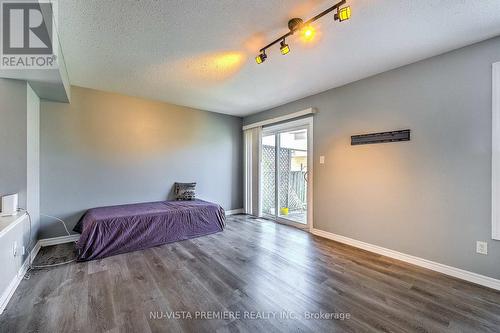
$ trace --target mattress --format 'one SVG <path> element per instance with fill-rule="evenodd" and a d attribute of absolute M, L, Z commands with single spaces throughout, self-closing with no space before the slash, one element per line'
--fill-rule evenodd
<path fill-rule="evenodd" d="M 73 230 L 82 234 L 77 243 L 77 261 L 83 261 L 97 259 L 119 254 L 148 248 L 168 243 L 189 239 L 222 231 L 225 226 L 225 212 L 219 205 L 201 200 L 194 200 L 190 201 L 165 201 L 112 206 L 89 209 L 82 217 Z"/>

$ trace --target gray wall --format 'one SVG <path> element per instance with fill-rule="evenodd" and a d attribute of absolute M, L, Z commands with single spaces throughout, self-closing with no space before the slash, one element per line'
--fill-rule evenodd
<path fill-rule="evenodd" d="M 174 182 L 197 182 L 197 197 L 218 203 L 227 210 L 242 208 L 242 149 L 241 118 L 201 111 L 173 105 L 77 87 L 72 87 L 72 104 L 41 101 L 41 212 L 68 220 L 71 229 L 86 209 L 101 206 L 159 200 L 163 200 L 169 196 Z M 42 218 L 41 238 L 65 235 L 61 225 L 50 219 Z"/>
<path fill-rule="evenodd" d="M 37 239 L 37 235 L 39 230 L 40 214 L 40 99 L 28 83 L 27 86 L 27 140 L 26 155 L 27 163 L 26 186 L 27 190 L 26 207 L 30 213 L 32 220 L 32 239 L 34 243 Z"/>
<path fill-rule="evenodd" d="M 394 70 L 257 114 L 244 119 L 245 124 L 313 107 L 318 110 L 314 123 L 314 226 L 319 229 L 500 279 L 500 242 L 491 240 L 491 64 L 500 60 L 500 37 L 490 40 Z M 412 129 L 412 142 L 357 146 L 350 146 L 350 135 L 406 128 Z M 489 256 L 475 254 L 476 240 L 488 240 Z M 326 165 L 319 165 L 319 155 L 326 156 Z"/>
<path fill-rule="evenodd" d="M 27 254 L 21 256 L 21 249 L 23 245 L 29 252 L 36 243 L 39 226 L 39 98 L 25 81 L 5 79 L 0 79 L 0 196 L 11 193 L 19 193 L 19 206 L 28 209 L 32 218 L 31 235 L 31 243 L 29 238 L 30 226 L 27 218 L 6 233 L 0 240 L 0 262 L 2 266 L 0 273 L 0 296 L 5 290 L 18 273 L 23 263 L 27 258 Z M 13 243 L 17 243 L 18 256 L 13 256 Z"/>
<path fill-rule="evenodd" d="M 0 78 L 0 196 L 15 193 L 19 193 L 19 203 L 20 207 L 26 207 L 27 176 L 27 155 L 26 151 L 27 143 L 27 85 L 25 81 L 22 81 Z"/>

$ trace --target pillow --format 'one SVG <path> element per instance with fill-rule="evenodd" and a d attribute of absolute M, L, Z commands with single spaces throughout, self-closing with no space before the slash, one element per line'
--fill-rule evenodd
<path fill-rule="evenodd" d="M 196 182 L 192 182 L 194 183 L 175 183 L 175 190 L 176 200 L 194 200 L 195 198 L 195 192 Z"/>

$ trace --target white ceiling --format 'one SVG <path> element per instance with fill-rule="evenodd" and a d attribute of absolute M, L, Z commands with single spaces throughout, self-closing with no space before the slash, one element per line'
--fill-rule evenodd
<path fill-rule="evenodd" d="M 277 46 L 270 51 L 268 61 L 258 66 L 253 60 L 260 48 L 287 31 L 287 19 L 298 16 L 307 19 L 336 2 L 329 0 L 112 0 L 60 0 L 59 5 L 59 33 L 71 84 L 79 86 L 143 97 L 206 110 L 242 116 L 257 112 L 466 45 L 500 35 L 500 0 L 347 0 L 352 9 L 352 19 L 342 23 L 334 22 L 332 14 L 328 15 L 316 22 L 317 38 L 313 43 L 305 43 L 295 36 L 289 39 L 291 53 L 282 57 Z"/>

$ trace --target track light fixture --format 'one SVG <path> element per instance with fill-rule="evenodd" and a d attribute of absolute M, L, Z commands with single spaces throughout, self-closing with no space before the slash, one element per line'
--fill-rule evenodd
<path fill-rule="evenodd" d="M 310 25 L 313 22 L 335 10 L 334 19 L 336 21 L 342 22 L 349 19 L 351 15 L 351 10 L 349 6 L 341 7 L 346 4 L 346 0 L 342 0 L 331 7 L 327 9 L 305 22 L 300 18 L 292 18 L 288 23 L 289 32 L 270 43 L 261 49 L 260 48 L 260 53 L 255 59 L 258 65 L 266 60 L 267 56 L 265 52 L 267 49 L 279 42 L 280 44 L 280 52 L 284 55 L 288 54 L 290 51 L 289 45 L 285 43 L 285 38 L 289 37 L 303 28 L 306 39 L 310 39 L 313 37 L 314 31 Z M 306 36 L 307 33 L 311 36 Z"/>
<path fill-rule="evenodd" d="M 255 59 L 257 63 L 257 64 L 261 64 L 262 63 L 266 60 L 267 56 L 265 52 L 265 50 L 262 50 L 260 55 L 258 55 Z"/>
<path fill-rule="evenodd" d="M 285 40 L 283 39 L 280 44 L 280 51 L 282 55 L 285 55 L 289 53 L 290 51 L 289 45 L 285 43 Z"/>
<path fill-rule="evenodd" d="M 341 22 L 349 19 L 351 15 L 351 11 L 350 6 L 348 6 L 338 9 L 338 12 L 334 15 L 334 19 L 339 21 Z"/>

